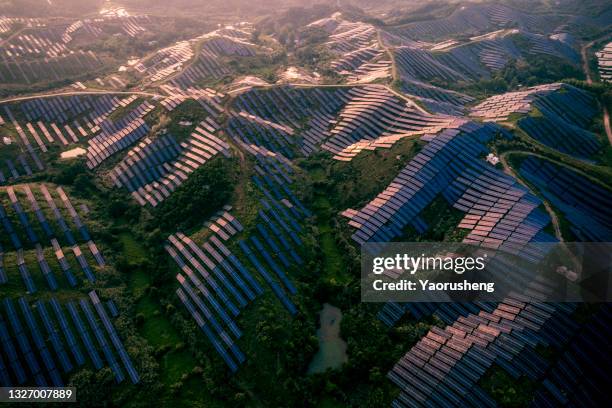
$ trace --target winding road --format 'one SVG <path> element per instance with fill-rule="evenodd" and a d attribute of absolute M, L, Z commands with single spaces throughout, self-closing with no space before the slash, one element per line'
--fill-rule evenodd
<path fill-rule="evenodd" d="M 533 154 L 521 151 L 506 151 L 499 156 L 500 160 L 505 172 L 509 175 L 513 177 L 520 183 L 526 187 L 531 190 L 531 189 L 514 170 L 507 162 L 507 156 L 510 154 L 521 154 L 538 156 L 537 154 Z M 558 218 L 550 203 L 546 199 L 541 198 L 544 206 L 551 219 L 551 223 L 553 227 L 555 236 L 560 242 L 564 242 L 564 240 L 561 232 L 560 223 Z"/>
<path fill-rule="evenodd" d="M 589 85 L 593 83 L 592 75 L 591 75 L 588 57 L 588 51 L 596 42 L 600 41 L 603 37 L 585 44 L 581 47 L 582 65 L 585 73 L 586 81 Z M 605 131 L 610 144 L 612 145 L 612 128 L 610 122 L 610 117 L 609 112 L 607 106 L 603 106 L 603 118 Z"/>
<path fill-rule="evenodd" d="M 592 85 L 592 79 L 589 66 L 588 59 L 588 49 L 594 45 L 597 41 L 598 40 L 594 40 L 584 45 L 581 48 L 581 53 L 583 70 L 585 74 L 587 83 Z"/>
<path fill-rule="evenodd" d="M 6 103 L 17 102 L 27 100 L 42 98 L 48 98 L 60 96 L 90 95 L 108 94 L 112 94 L 139 95 L 153 97 L 160 97 L 162 98 L 166 96 L 159 94 L 150 92 L 136 91 L 119 91 L 97 90 L 92 90 L 88 91 L 69 91 L 50 93 L 29 95 L 25 96 L 16 97 L 12 97 L 0 100 L 0 104 Z"/>

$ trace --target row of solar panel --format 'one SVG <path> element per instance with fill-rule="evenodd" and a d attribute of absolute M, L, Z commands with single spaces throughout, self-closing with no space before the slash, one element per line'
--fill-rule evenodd
<path fill-rule="evenodd" d="M 79 304 L 89 326 L 87 330 L 74 302 L 68 302 L 66 306 L 71 318 L 70 323 L 60 303 L 54 297 L 46 303 L 38 299 L 32 307 L 25 298 L 20 298 L 18 302 L 28 330 L 24 329 L 12 301 L 7 298 L 2 301 L 11 331 L 0 314 L 0 338 L 4 355 L 9 360 L 6 365 L 0 352 L 0 385 L 5 386 L 19 385 L 54 386 L 65 386 L 61 374 L 71 373 L 75 368 L 84 366 L 87 362 L 80 346 L 84 346 L 94 368 L 99 371 L 104 365 L 98 351 L 100 348 L 118 383 L 124 380 L 123 370 L 116 360 L 111 347 L 91 308 L 92 304 L 129 376 L 133 383 L 138 383 L 140 379 L 119 337 L 95 291 L 91 291 L 88 299 L 80 299 Z M 45 340 L 49 342 L 59 363 L 57 366 Z M 47 309 L 47 305 L 51 305 L 55 318 L 53 319 Z M 90 333 L 96 338 L 99 349 L 94 346 Z M 38 321 L 42 322 L 45 335 L 40 329 Z M 19 354 L 12 340 L 16 338 Z M 77 340 L 73 330 L 78 333 L 81 343 Z M 38 312 L 39 320 L 34 315 L 33 310 Z M 39 365 L 38 355 L 42 361 L 43 367 Z M 23 360 L 26 364 L 27 373 L 22 364 Z M 30 344 L 30 338 L 34 344 L 34 349 Z"/>
<path fill-rule="evenodd" d="M 19 222 L 25 230 L 30 243 L 34 245 L 39 266 L 51 289 L 55 291 L 58 287 L 55 277 L 44 256 L 44 251 L 39 238 L 29 221 L 27 215 L 19 203 L 18 198 L 13 188 L 8 188 L 8 193 L 14 210 L 18 215 Z M 75 286 L 77 282 L 66 259 L 56 234 L 44 214 L 30 187 L 25 185 L 23 189 L 41 227 L 46 236 L 51 242 L 55 256 L 70 285 Z M 95 281 L 95 276 L 88 262 L 78 246 L 73 234 L 55 203 L 54 199 L 45 185 L 41 184 L 40 189 L 55 217 L 56 223 L 60 228 L 78 263 L 89 281 Z M 23 253 L 24 247 L 3 207 L 0 204 L 0 217 L 5 231 L 10 238 L 18 254 L 18 268 L 28 291 L 32 294 L 37 290 L 25 263 Z M 79 232 L 99 266 L 105 266 L 105 261 L 95 243 L 91 239 L 90 235 L 63 189 L 60 186 L 57 190 L 64 205 L 68 209 Z"/>

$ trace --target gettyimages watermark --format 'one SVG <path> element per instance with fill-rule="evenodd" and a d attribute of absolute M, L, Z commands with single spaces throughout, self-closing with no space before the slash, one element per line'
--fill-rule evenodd
<path fill-rule="evenodd" d="M 510 296 L 541 302 L 607 302 L 612 300 L 612 243 L 532 243 L 519 245 L 510 243 L 494 248 L 488 248 L 461 243 L 367 243 L 362 246 L 362 266 L 361 293 L 363 302 L 454 302 L 501 301 Z"/>

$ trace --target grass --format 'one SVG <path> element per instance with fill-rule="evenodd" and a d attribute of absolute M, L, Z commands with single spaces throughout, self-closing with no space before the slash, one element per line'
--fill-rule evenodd
<path fill-rule="evenodd" d="M 346 270 L 343 270 L 343 258 L 340 250 L 337 245 L 332 224 L 333 208 L 326 194 L 322 192 L 318 192 L 314 201 L 311 209 L 315 212 L 317 220 L 317 227 L 319 235 L 319 242 L 323 258 L 323 272 L 324 280 L 331 284 L 345 284 L 349 282 L 351 277 L 346 275 Z M 311 176 L 314 181 L 321 181 L 324 177 L 324 172 L 320 168 L 311 172 Z"/>
<path fill-rule="evenodd" d="M 144 337 L 148 340 L 151 345 L 156 347 L 163 346 L 173 346 L 179 342 L 180 342 L 180 338 L 170 323 L 160 312 L 160 305 L 150 296 L 146 296 L 141 298 L 137 305 L 137 311 L 145 316 L 144 322 L 141 326 L 141 331 Z"/>
<path fill-rule="evenodd" d="M 125 106 L 119 106 L 108 116 L 108 120 L 115 122 L 120 120 L 123 118 L 133 110 L 137 108 L 140 104 L 144 102 L 143 98 L 138 97 L 131 102 Z"/>
<path fill-rule="evenodd" d="M 181 337 L 164 313 L 160 304 L 148 290 L 151 284 L 150 276 L 139 265 L 148 258 L 145 249 L 130 232 L 119 233 L 119 240 L 122 246 L 122 252 L 125 256 L 129 265 L 136 268 L 127 277 L 128 287 L 136 301 L 134 314 L 142 316 L 142 321 L 138 328 L 140 335 L 146 339 L 149 344 L 158 350 L 171 350 L 182 341 Z M 193 357 L 185 350 L 178 351 L 166 351 L 160 357 L 160 377 L 165 384 L 171 384 L 179 380 L 183 374 L 189 373 L 194 366 Z"/>
<path fill-rule="evenodd" d="M 420 215 L 428 226 L 427 232 L 420 234 L 409 224 L 404 231 L 404 235 L 397 239 L 404 242 L 410 241 L 417 242 L 439 241 L 450 242 L 461 242 L 465 236 L 470 232 L 466 229 L 459 229 L 457 226 L 464 217 L 464 213 L 450 206 L 446 200 L 440 194 L 422 211 Z"/>
<path fill-rule="evenodd" d="M 336 244 L 331 225 L 322 220 L 318 224 L 320 236 L 320 242 L 324 263 L 324 276 L 327 281 L 332 284 L 344 284 L 350 282 L 350 278 L 342 269 L 343 263 L 339 249 Z"/>
<path fill-rule="evenodd" d="M 123 247 L 123 254 L 127 256 L 128 262 L 132 265 L 136 265 L 146 259 L 146 252 L 142 246 L 138 242 L 130 233 L 126 232 L 119 234 L 119 239 Z"/>
<path fill-rule="evenodd" d="M 170 115 L 172 119 L 168 125 L 168 132 L 174 136 L 179 143 L 187 139 L 196 127 L 210 115 L 205 111 L 197 101 L 193 100 L 186 100 L 179 105 L 172 111 Z M 186 126 L 180 125 L 179 122 L 190 122 L 193 124 Z"/>
<path fill-rule="evenodd" d="M 363 151 L 349 162 L 339 162 L 334 160 L 326 153 L 317 154 L 300 162 L 300 167 L 307 172 L 305 191 L 321 191 L 329 200 L 335 213 L 350 208 L 356 208 L 363 205 L 373 198 L 392 181 L 406 164 L 420 150 L 421 142 L 415 138 L 404 138 L 388 149 L 378 149 L 374 151 Z"/>
<path fill-rule="evenodd" d="M 191 354 L 184 350 L 177 351 L 173 350 L 166 353 L 159 358 L 159 362 L 161 371 L 161 379 L 164 384 L 171 384 L 177 382 L 183 375 L 190 372 L 194 366 L 194 360 Z"/>

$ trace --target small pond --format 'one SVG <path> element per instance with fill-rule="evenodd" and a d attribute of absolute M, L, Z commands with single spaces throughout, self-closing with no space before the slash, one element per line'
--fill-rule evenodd
<path fill-rule="evenodd" d="M 317 331 L 317 336 L 319 340 L 319 349 L 310 364 L 308 371 L 309 374 L 314 373 L 320 373 L 325 371 L 329 368 L 333 369 L 341 367 L 348 359 L 346 352 L 347 347 L 346 343 L 340 336 L 340 325 L 342 317 L 341 309 L 326 303 L 320 313 L 320 327 Z"/>

